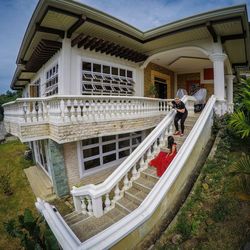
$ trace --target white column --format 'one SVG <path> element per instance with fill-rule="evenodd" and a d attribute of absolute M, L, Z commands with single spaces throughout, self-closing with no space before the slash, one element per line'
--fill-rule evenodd
<path fill-rule="evenodd" d="M 178 75 L 175 71 L 174 76 L 174 96 L 172 97 L 175 97 L 177 92 L 177 88 L 178 82 L 177 83 Z"/>
<path fill-rule="evenodd" d="M 233 111 L 233 81 L 235 77 L 234 75 L 226 75 L 227 91 L 227 98 L 228 110 L 231 114 Z"/>
<path fill-rule="evenodd" d="M 136 70 L 135 72 L 134 70 L 135 76 L 135 80 L 134 78 L 135 82 L 136 82 L 134 88 L 135 86 L 135 91 L 134 95 L 137 96 L 144 96 L 144 68 L 137 67 Z"/>
<path fill-rule="evenodd" d="M 59 84 L 58 88 L 59 92 L 59 95 L 69 95 L 71 92 L 71 87 L 70 89 L 71 84 L 70 81 L 71 77 L 70 73 L 71 67 L 71 39 L 65 38 L 64 38 L 62 42 L 62 46 L 59 63 Z"/>
<path fill-rule="evenodd" d="M 227 55 L 222 53 L 214 53 L 209 56 L 209 59 L 213 62 L 214 76 L 214 93 L 217 99 L 221 101 L 225 99 L 225 86 L 224 67 L 224 61 L 227 57 Z"/>

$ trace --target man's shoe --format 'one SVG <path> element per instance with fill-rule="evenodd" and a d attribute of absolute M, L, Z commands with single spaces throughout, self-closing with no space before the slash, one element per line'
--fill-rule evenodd
<path fill-rule="evenodd" d="M 180 131 L 176 131 L 173 135 L 179 135 L 180 133 Z"/>
<path fill-rule="evenodd" d="M 180 133 L 180 137 L 183 137 L 185 135 L 182 133 Z"/>

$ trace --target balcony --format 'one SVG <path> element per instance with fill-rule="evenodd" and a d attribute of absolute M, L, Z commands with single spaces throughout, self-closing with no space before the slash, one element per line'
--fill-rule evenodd
<path fill-rule="evenodd" d="M 49 138 L 59 143 L 64 143 L 98 136 L 109 135 L 147 129 L 156 126 L 159 122 L 172 108 L 171 99 L 158 99 L 141 97 L 119 96 L 54 96 L 43 98 L 21 98 L 3 105 L 4 107 L 4 121 L 7 132 L 16 136 L 23 142 Z"/>

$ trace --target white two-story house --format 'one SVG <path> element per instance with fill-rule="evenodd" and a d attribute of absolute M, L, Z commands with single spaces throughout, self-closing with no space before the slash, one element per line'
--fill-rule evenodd
<path fill-rule="evenodd" d="M 17 137 L 23 142 L 28 142 L 33 151 L 35 162 L 46 174 L 53 186 L 53 190 L 59 197 L 69 194 L 72 186 L 100 182 L 113 172 L 141 143 L 171 110 L 170 100 L 175 97 L 177 89 L 182 88 L 190 95 L 199 88 L 205 88 L 208 94 L 207 101 L 211 95 L 216 97 L 214 108 L 219 115 L 233 110 L 233 88 L 235 75 L 238 69 L 248 68 L 250 59 L 249 24 L 245 5 L 235 6 L 213 11 L 187 18 L 144 32 L 109 15 L 77 2 L 62 0 L 40 0 L 27 27 L 16 61 L 17 67 L 11 83 L 11 89 L 22 90 L 23 97 L 4 106 L 4 119 L 6 130 Z"/>

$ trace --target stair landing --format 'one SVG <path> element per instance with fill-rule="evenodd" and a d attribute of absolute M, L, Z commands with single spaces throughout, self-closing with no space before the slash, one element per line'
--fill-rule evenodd
<path fill-rule="evenodd" d="M 53 188 L 52 183 L 49 177 L 44 172 L 40 167 L 36 166 L 33 166 L 23 170 L 25 173 L 32 189 L 32 190 L 36 197 L 39 197 L 47 201 L 52 200 L 55 198 L 56 198 L 56 196 L 53 192 Z"/>

